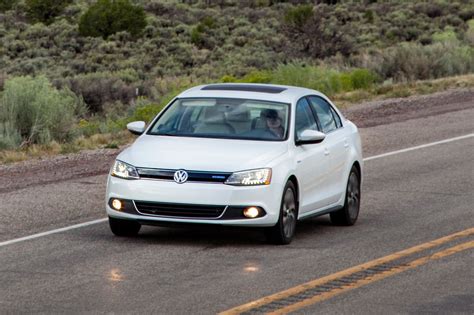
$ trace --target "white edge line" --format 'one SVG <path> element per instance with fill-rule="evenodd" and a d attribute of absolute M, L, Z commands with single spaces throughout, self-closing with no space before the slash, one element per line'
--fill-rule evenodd
<path fill-rule="evenodd" d="M 473 133 L 465 135 L 434 142 L 421 145 L 407 148 L 390 152 L 365 158 L 364 161 L 368 161 L 385 157 L 402 153 L 429 147 L 437 145 L 451 142 L 466 139 L 472 137 L 474 137 L 474 133 Z"/>
<path fill-rule="evenodd" d="M 35 234 L 19 238 L 6 241 L 2 242 L 0 242 L 0 247 L 20 242 L 38 238 L 45 236 L 62 232 L 92 225 L 100 223 L 107 221 L 107 218 L 101 218 L 103 219 L 99 219 L 82 223 L 57 229 L 52 230 Z"/>
<path fill-rule="evenodd" d="M 106 222 L 109 218 L 104 218 L 65 227 L 48 231 L 35 234 L 23 237 L 2 242 L 0 242 L 0 247 L 6 246 L 20 242 L 34 239 L 49 235 L 71 230 L 80 228 L 100 223 Z M 474 133 L 473 133 L 462 136 L 456 137 L 434 142 L 412 147 L 407 148 L 386 153 L 365 158 L 364 161 L 368 161 L 385 157 L 398 154 L 420 149 L 442 144 L 474 137 Z"/>

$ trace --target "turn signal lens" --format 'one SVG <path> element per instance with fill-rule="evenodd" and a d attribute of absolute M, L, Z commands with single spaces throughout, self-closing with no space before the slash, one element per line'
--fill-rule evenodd
<path fill-rule="evenodd" d="M 122 203 L 121 201 L 117 199 L 113 199 L 112 202 L 112 207 L 116 210 L 120 210 L 122 207 Z"/>
<path fill-rule="evenodd" d="M 256 207 L 247 207 L 249 208 L 245 208 L 243 212 L 243 215 L 248 218 L 256 218 L 260 214 L 260 210 Z"/>

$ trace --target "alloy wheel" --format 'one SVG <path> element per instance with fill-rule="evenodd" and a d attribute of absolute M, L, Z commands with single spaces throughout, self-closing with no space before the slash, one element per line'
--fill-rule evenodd
<path fill-rule="evenodd" d="M 349 178 L 349 182 L 347 188 L 347 193 L 348 213 L 349 215 L 351 220 L 355 220 L 357 217 L 359 212 L 360 202 L 360 188 L 359 181 L 357 175 L 353 172 L 352 172 Z"/>
<path fill-rule="evenodd" d="M 288 188 L 285 193 L 283 204 L 283 211 L 282 215 L 283 215 L 282 221 L 283 225 L 283 230 L 285 237 L 290 238 L 293 236 L 296 224 L 296 204 L 294 192 L 291 188 Z"/>

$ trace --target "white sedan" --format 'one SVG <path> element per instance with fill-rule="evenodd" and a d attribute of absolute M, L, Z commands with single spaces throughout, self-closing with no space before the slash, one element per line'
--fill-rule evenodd
<path fill-rule="evenodd" d="M 289 244 L 294 236 L 297 221 L 329 213 L 332 222 L 339 225 L 354 225 L 359 213 L 363 167 L 361 143 L 357 127 L 344 117 L 326 96 L 314 90 L 288 86 L 253 84 L 212 84 L 192 88 L 177 96 L 146 127 L 145 122 L 132 122 L 126 127 L 133 133 L 139 135 L 135 142 L 118 156 L 107 179 L 106 208 L 112 233 L 119 236 L 132 236 L 139 232 L 141 225 L 211 224 L 234 226 L 262 227 L 271 243 Z"/>

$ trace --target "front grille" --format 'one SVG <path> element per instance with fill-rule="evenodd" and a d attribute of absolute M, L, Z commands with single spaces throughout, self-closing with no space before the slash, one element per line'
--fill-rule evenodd
<path fill-rule="evenodd" d="M 151 202 L 139 201 L 135 201 L 135 205 L 138 211 L 143 214 L 161 216 L 171 217 L 192 218 L 216 218 L 220 217 L 225 210 L 226 206 L 213 205 L 192 205 L 186 204 L 164 203 Z"/>
<path fill-rule="evenodd" d="M 224 172 L 216 172 L 194 171 L 187 171 L 188 175 L 188 181 L 193 182 L 204 182 L 221 183 L 225 182 L 232 173 Z M 137 168 L 140 178 L 158 179 L 165 180 L 174 181 L 174 173 L 178 170 L 168 169 L 161 169 L 141 168 Z"/>

